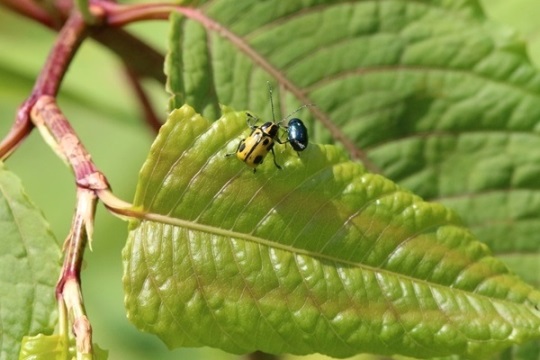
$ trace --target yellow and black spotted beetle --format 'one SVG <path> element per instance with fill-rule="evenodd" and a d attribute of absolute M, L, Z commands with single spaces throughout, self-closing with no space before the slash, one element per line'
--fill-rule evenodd
<path fill-rule="evenodd" d="M 269 83 L 268 84 L 273 120 L 272 122 L 267 122 L 260 126 L 255 125 L 258 119 L 249 113 L 246 113 L 247 117 L 247 124 L 252 130 L 251 134 L 246 138 L 241 140 L 235 153 L 226 154 L 226 156 L 231 156 L 236 154 L 237 158 L 245 163 L 256 172 L 256 167 L 261 164 L 268 153 L 272 153 L 275 166 L 279 169 L 282 167 L 276 162 L 274 148 L 275 142 L 282 144 L 290 143 L 294 150 L 298 152 L 302 151 L 308 146 L 308 137 L 307 130 L 302 121 L 298 118 L 294 118 L 289 121 L 288 126 L 281 125 L 281 123 L 303 108 L 311 105 L 303 105 L 278 123 L 275 122 L 274 107 L 272 95 L 272 89 Z M 288 136 L 286 141 L 282 141 L 279 137 L 279 127 L 287 129 Z"/>
<path fill-rule="evenodd" d="M 248 113 L 248 125 L 252 130 L 251 134 L 246 138 L 241 140 L 235 153 L 226 155 L 230 156 L 236 154 L 237 158 L 256 171 L 256 167 L 262 163 L 268 152 L 272 152 L 275 166 L 279 169 L 281 169 L 280 165 L 277 164 L 273 147 L 276 140 L 280 144 L 284 143 L 278 138 L 279 125 L 272 122 L 267 122 L 260 126 L 256 126 L 250 123 L 250 120 L 258 120 Z"/>

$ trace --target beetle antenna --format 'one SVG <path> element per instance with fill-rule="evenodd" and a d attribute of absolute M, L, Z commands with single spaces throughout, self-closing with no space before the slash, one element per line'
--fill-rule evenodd
<path fill-rule="evenodd" d="M 267 83 L 268 88 L 271 107 L 272 115 L 272 120 L 275 124 L 275 112 L 273 98 L 273 89 L 271 84 L 268 80 Z M 304 108 L 313 106 L 317 106 L 314 104 L 309 103 L 311 104 L 306 104 L 301 106 L 289 114 L 281 120 L 280 119 L 280 124 L 284 122 L 286 120 L 290 118 L 290 117 Z"/>
<path fill-rule="evenodd" d="M 271 105 L 272 117 L 273 122 L 275 122 L 275 115 L 273 99 L 272 87 L 270 81 L 267 81 L 267 83 L 269 94 L 270 101 Z"/>
<path fill-rule="evenodd" d="M 288 119 L 293 115 L 295 114 L 304 108 L 308 107 L 317 106 L 314 104 L 306 104 L 301 106 L 294 111 L 289 114 L 280 121 L 280 123 L 283 122 Z"/>

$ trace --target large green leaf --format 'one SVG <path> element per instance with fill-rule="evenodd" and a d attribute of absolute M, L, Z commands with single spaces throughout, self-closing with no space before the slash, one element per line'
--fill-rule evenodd
<path fill-rule="evenodd" d="M 172 112 L 151 149 L 150 156 L 142 169 L 134 206 L 147 213 L 145 220 L 132 223 L 128 243 L 124 252 L 126 304 L 129 318 L 141 329 L 157 334 L 170 347 L 207 345 L 238 353 L 260 350 L 268 352 L 306 354 L 316 352 L 342 357 L 364 352 L 428 357 L 457 354 L 482 358 L 512 344 L 540 337 L 540 293 L 518 279 L 463 227 L 455 214 L 441 205 L 424 201 L 379 175 L 366 172 L 360 164 L 348 161 L 344 153 L 333 146 L 312 145 L 299 156 L 287 146 L 277 145 L 276 157 L 284 169 L 280 172 L 269 158 L 254 174 L 242 162 L 224 156 L 236 148 L 239 138 L 248 132 L 245 113 L 228 112 L 213 124 L 195 113 L 190 106 Z"/>
<path fill-rule="evenodd" d="M 19 354 L 20 343 L 24 335 L 52 332 L 56 318 L 54 288 L 60 269 L 60 254 L 59 247 L 48 225 L 40 212 L 30 201 L 25 194 L 19 179 L 0 164 L 0 233 L 2 237 L 0 244 L 0 359 L 4 360 L 16 359 Z"/>
<path fill-rule="evenodd" d="M 540 148 L 538 121 L 540 117 L 540 75 L 527 58 L 524 45 L 515 32 L 487 21 L 477 2 L 472 0 L 451 1 L 443 0 L 336 1 L 332 0 L 288 1 L 213 0 L 205 3 L 199 17 L 173 17 L 168 65 L 169 88 L 174 95 L 171 109 L 189 103 L 211 119 L 218 116 L 218 102 L 239 109 L 248 109 L 270 118 L 268 97 L 264 90 L 268 80 L 275 84 L 275 98 L 279 114 L 307 103 L 316 104 L 307 120 L 313 138 L 322 143 L 333 143 L 345 139 L 349 153 L 360 157 L 370 171 L 384 175 L 427 199 L 441 202 L 457 211 L 468 226 L 516 271 L 540 286 L 540 249 L 535 234 L 540 233 L 539 203 L 540 152 L 530 150 Z"/>

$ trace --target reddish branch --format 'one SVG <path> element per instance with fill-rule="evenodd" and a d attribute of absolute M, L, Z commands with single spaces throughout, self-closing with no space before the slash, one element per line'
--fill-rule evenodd
<path fill-rule="evenodd" d="M 23 16 L 30 18 L 48 27 L 56 29 L 60 27 L 61 23 L 54 21 L 54 19 L 48 11 L 43 8 L 38 4 L 31 0 L 2 0 L 0 3 Z"/>
<path fill-rule="evenodd" d="M 126 66 L 126 76 L 131 85 L 131 89 L 132 88 L 137 99 L 142 112 L 145 118 L 146 122 L 153 131 L 157 133 L 162 125 L 160 121 L 153 110 L 151 105 L 150 100 L 146 94 L 140 82 L 141 80 L 138 76 L 136 72 L 132 71 L 129 66 Z"/>
<path fill-rule="evenodd" d="M 104 16 L 105 10 L 100 6 L 110 3 L 106 0 L 93 1 L 92 10 L 98 21 L 91 26 L 84 23 L 80 15 L 73 12 L 71 0 L 56 0 L 56 7 L 45 8 L 45 2 L 40 4 L 27 0 L 0 0 L 0 4 L 5 6 L 18 13 L 42 24 L 53 30 L 61 29 L 59 35 L 46 63 L 37 80 L 30 96 L 20 107 L 16 120 L 11 130 L 0 144 L 0 158 L 5 159 L 31 131 L 32 125 L 29 119 L 29 113 L 37 98 L 42 95 L 49 95 L 56 96 L 63 78 L 73 57 L 82 41 L 88 36 L 102 44 L 118 56 L 124 64 L 129 64 L 129 71 L 139 78 L 152 78 L 164 84 L 166 80 L 163 70 L 164 56 L 159 52 L 141 40 L 115 25 L 110 24 Z M 145 91 L 141 88 L 134 92 Z M 145 114 L 145 119 L 149 118 L 149 114 Z M 153 113 L 152 120 L 157 118 Z M 151 107 L 145 110 L 152 111 Z"/>
<path fill-rule="evenodd" d="M 56 96 L 60 87 L 61 82 L 75 53 L 86 36 L 87 28 L 79 15 L 76 13 L 68 19 L 64 27 L 60 32 L 56 42 L 53 47 L 47 60 L 37 79 L 31 94 L 27 100 L 22 104 L 18 111 L 15 122 L 7 135 L 0 144 L 0 158 L 5 159 L 20 143 L 30 132 L 32 128 L 32 124 L 30 120 L 30 111 L 39 97 L 43 95 Z"/>
<path fill-rule="evenodd" d="M 47 95 L 43 95 L 36 102 L 32 109 L 31 116 L 33 122 L 41 132 L 44 138 L 48 140 L 51 146 L 57 153 L 71 168 L 75 176 L 75 181 L 78 188 L 94 190 L 101 190 L 110 188 L 108 183 L 103 175 L 98 171 L 89 154 L 80 141 L 73 128 L 56 103 L 54 97 Z"/>
<path fill-rule="evenodd" d="M 64 246 L 65 256 L 61 274 L 56 289 L 56 296 L 59 303 L 63 303 L 72 317 L 72 330 L 75 335 L 78 352 L 82 354 L 92 354 L 92 333 L 90 324 L 85 313 L 82 297 L 80 273 L 85 249 L 92 236 L 95 210 L 98 197 L 96 193 L 102 190 L 109 190 L 109 185 L 104 175 L 95 167 L 90 155 L 81 143 L 70 124 L 57 105 L 54 97 L 47 95 L 41 95 L 37 100 L 32 108 L 30 117 L 33 123 L 40 131 L 49 144 L 70 167 L 74 173 L 77 186 L 77 204 L 70 231 Z"/>

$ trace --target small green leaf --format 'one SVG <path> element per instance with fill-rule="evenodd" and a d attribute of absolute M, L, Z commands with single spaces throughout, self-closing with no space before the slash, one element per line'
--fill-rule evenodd
<path fill-rule="evenodd" d="M 21 350 L 19 360 L 25 360 L 29 359 L 36 360 L 61 360 L 70 359 L 69 353 L 70 353 L 69 345 L 69 340 L 63 336 L 57 335 L 46 335 L 40 334 L 32 337 L 25 336 L 22 341 Z"/>
<path fill-rule="evenodd" d="M 23 338 L 19 360 L 68 360 L 73 359 L 77 356 L 73 339 L 68 339 L 64 336 L 58 335 L 51 335 L 49 336 L 40 334 L 36 336 Z M 93 346 L 94 355 L 82 355 L 82 360 L 106 360 L 108 357 L 108 352 L 99 348 L 95 343 Z"/>
<path fill-rule="evenodd" d="M 2 237 L 0 245 L 0 359 L 14 359 L 18 357 L 21 339 L 24 335 L 41 333 L 52 332 L 56 318 L 55 285 L 60 269 L 60 248 L 42 214 L 28 198 L 23 189 L 19 179 L 12 173 L 5 169 L 4 165 L 0 163 L 0 233 Z"/>
<path fill-rule="evenodd" d="M 342 358 L 363 352 L 429 357 L 459 354 L 482 359 L 510 345 L 540 338 L 540 293 L 520 280 L 463 226 L 455 214 L 440 204 L 426 202 L 381 176 L 367 172 L 360 164 L 348 161 L 344 153 L 336 147 L 312 144 L 299 156 L 288 146 L 276 144 L 276 158 L 283 168 L 280 172 L 268 157 L 255 174 L 235 157 L 227 158 L 225 154 L 234 152 L 240 138 L 249 134 L 245 114 L 225 110 L 223 117 L 211 124 L 188 105 L 172 112 L 159 134 L 141 171 L 134 205 L 147 213 L 146 220 L 133 222 L 124 254 L 124 272 L 125 300 L 129 318 L 142 330 L 155 333 L 170 347 L 207 345 L 235 353 L 244 353 L 259 350 L 271 353 L 307 354 L 317 352 Z"/>

